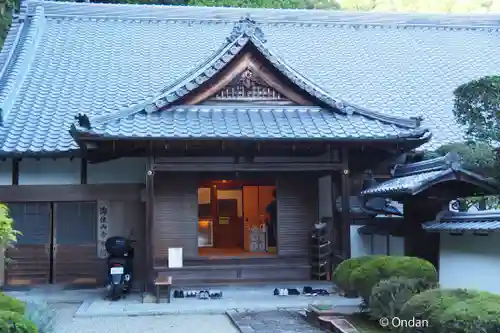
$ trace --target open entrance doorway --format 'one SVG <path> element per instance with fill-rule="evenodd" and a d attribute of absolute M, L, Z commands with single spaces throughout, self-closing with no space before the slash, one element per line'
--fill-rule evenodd
<path fill-rule="evenodd" d="M 249 257 L 274 255 L 276 251 L 277 214 L 276 209 L 276 187 L 274 182 L 231 180 L 211 180 L 200 183 L 198 190 L 198 255 L 204 257 Z"/>

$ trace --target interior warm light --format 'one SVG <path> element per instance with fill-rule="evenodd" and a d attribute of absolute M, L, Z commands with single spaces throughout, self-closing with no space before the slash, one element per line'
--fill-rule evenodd
<path fill-rule="evenodd" d="M 208 228 L 209 225 L 211 221 L 209 220 L 199 220 L 198 225 L 199 223 L 199 227 L 204 228 Z"/>

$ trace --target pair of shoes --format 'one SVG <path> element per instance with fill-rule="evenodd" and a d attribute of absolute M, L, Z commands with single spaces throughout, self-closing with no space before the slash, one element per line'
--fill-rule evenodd
<path fill-rule="evenodd" d="M 184 298 L 185 296 L 184 297 L 184 292 L 181 290 L 175 290 L 173 294 L 173 297 L 176 298 Z"/>
<path fill-rule="evenodd" d="M 312 294 L 323 296 L 326 296 L 331 294 L 325 289 L 313 289 L 312 292 Z"/>
<path fill-rule="evenodd" d="M 307 295 L 308 294 L 312 294 L 313 292 L 313 288 L 309 286 L 304 286 L 302 293 Z"/>
<path fill-rule="evenodd" d="M 196 298 L 198 293 L 195 291 L 185 291 L 184 293 L 186 298 Z"/>
<path fill-rule="evenodd" d="M 324 289 L 316 289 L 315 291 L 314 289 L 314 293 L 321 296 L 327 296 L 331 294 L 326 290 Z"/>
<path fill-rule="evenodd" d="M 203 290 L 198 293 L 198 298 L 201 299 L 209 299 L 210 296 L 209 291 L 205 290 Z"/>
<path fill-rule="evenodd" d="M 209 294 L 210 299 L 218 299 L 222 298 L 222 291 L 221 291 L 215 290 L 217 291 L 210 291 Z"/>
<path fill-rule="evenodd" d="M 298 289 L 294 288 L 289 288 L 288 291 L 288 295 L 300 295 L 300 293 Z"/>
<path fill-rule="evenodd" d="M 276 288 L 273 293 L 274 295 L 279 296 L 287 296 L 289 295 L 288 290 L 289 289 L 280 289 Z"/>

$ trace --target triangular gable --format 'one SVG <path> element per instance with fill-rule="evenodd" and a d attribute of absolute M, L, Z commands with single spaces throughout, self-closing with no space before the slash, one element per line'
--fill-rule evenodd
<path fill-rule="evenodd" d="M 321 88 L 290 67 L 267 47 L 263 32 L 256 22 L 247 17 L 242 19 L 236 24 L 226 42 L 210 59 L 193 71 L 170 86 L 162 90 L 157 94 L 135 105 L 94 117 L 80 114 L 76 117 L 80 127 L 89 129 L 95 125 L 103 124 L 112 120 L 127 117 L 138 112 L 152 113 L 167 109 L 177 105 L 190 105 L 218 101 L 242 101 L 245 96 L 230 96 L 227 92 L 239 89 L 244 94 L 255 96 L 261 94 L 260 98 L 253 98 L 252 103 L 260 99 L 268 104 L 279 103 L 286 103 L 300 105 L 316 105 L 342 115 L 358 114 L 373 120 L 377 120 L 405 128 L 418 128 L 421 122 L 420 118 L 405 119 L 388 116 L 353 105 L 331 96 Z M 253 78 L 253 87 L 241 87 L 249 76 Z"/>

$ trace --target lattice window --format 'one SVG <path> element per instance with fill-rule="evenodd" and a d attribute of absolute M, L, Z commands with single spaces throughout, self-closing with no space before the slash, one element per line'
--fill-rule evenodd
<path fill-rule="evenodd" d="M 242 74 L 237 77 L 227 86 L 222 89 L 209 99 L 213 101 L 253 101 L 289 101 L 289 99 L 284 96 L 273 88 L 268 85 L 250 70 L 246 69 Z"/>

